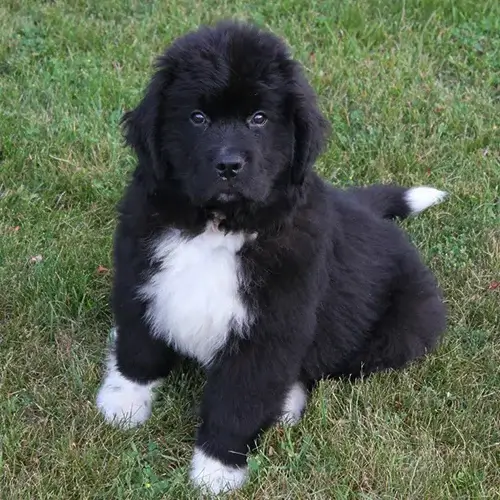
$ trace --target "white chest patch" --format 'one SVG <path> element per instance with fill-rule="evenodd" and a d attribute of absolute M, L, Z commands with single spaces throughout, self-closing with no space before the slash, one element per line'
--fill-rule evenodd
<path fill-rule="evenodd" d="M 243 335 L 250 321 L 247 311 L 239 295 L 239 288 L 241 279 L 240 260 L 237 254 L 245 242 L 250 236 L 243 233 L 224 233 L 215 228 L 214 224 L 209 224 L 204 232 L 195 237 L 186 237 L 178 230 L 171 230 L 156 241 L 153 248 L 152 261 L 159 264 L 159 269 L 140 290 L 140 296 L 148 300 L 146 318 L 149 322 L 155 335 L 163 337 L 174 348 L 185 355 L 195 358 L 203 365 L 208 365 L 219 349 L 223 347 L 231 330 L 238 334 Z"/>

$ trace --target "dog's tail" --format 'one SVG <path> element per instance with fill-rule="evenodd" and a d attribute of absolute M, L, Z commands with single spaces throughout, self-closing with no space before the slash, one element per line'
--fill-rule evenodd
<path fill-rule="evenodd" d="M 393 185 L 370 185 L 372 186 L 351 188 L 350 191 L 357 199 L 361 203 L 368 207 L 373 212 L 385 219 L 404 218 L 422 211 L 431 206 L 441 202 L 446 198 L 447 193 L 434 188 L 425 186 L 410 188 L 406 188 Z"/>

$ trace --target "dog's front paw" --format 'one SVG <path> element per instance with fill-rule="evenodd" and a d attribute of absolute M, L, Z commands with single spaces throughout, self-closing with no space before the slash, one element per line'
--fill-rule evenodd
<path fill-rule="evenodd" d="M 292 426 L 297 424 L 300 420 L 307 402 L 307 393 L 305 387 L 300 382 L 296 382 L 291 388 L 288 393 L 283 406 L 281 415 L 278 420 L 279 424 Z"/>
<path fill-rule="evenodd" d="M 226 465 L 214 458 L 210 457 L 200 449 L 196 447 L 192 460 L 190 473 L 190 477 L 193 483 L 207 494 L 216 495 L 234 490 L 240 488 L 245 482 L 247 478 L 247 467 L 237 467 Z"/>
<path fill-rule="evenodd" d="M 154 384 L 139 384 L 126 378 L 115 369 L 108 372 L 97 395 L 97 406 L 100 411 L 108 422 L 125 429 L 135 427 L 145 422 L 150 417 L 154 395 L 153 392 Z"/>
<path fill-rule="evenodd" d="M 111 386 L 104 384 L 99 391 L 97 398 L 97 405 L 106 420 L 114 425 L 124 428 L 131 428 L 139 425 L 145 422 L 149 417 L 151 413 L 151 399 L 149 395 L 133 389 L 129 387 Z"/>

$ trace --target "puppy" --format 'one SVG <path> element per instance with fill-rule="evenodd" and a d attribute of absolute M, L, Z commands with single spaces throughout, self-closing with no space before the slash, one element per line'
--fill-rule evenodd
<path fill-rule="evenodd" d="M 161 58 L 141 103 L 124 117 L 125 138 L 138 157 L 137 167 L 121 203 L 114 247 L 114 279 L 112 303 L 117 332 L 108 356 L 107 370 L 96 401 L 106 420 L 128 428 L 144 423 L 150 415 L 155 389 L 183 356 L 194 359 L 204 367 L 208 376 L 201 405 L 201 418 L 190 473 L 192 481 L 211 495 L 243 486 L 247 475 L 246 456 L 261 431 L 276 422 L 298 423 L 306 404 L 308 389 L 320 378 L 335 376 L 353 377 L 381 370 L 400 368 L 433 349 L 445 327 L 445 310 L 436 281 L 402 231 L 390 219 L 416 213 L 444 199 L 445 193 L 429 187 L 372 186 L 341 191 L 324 182 L 311 168 L 327 140 L 329 128 L 316 103 L 316 97 L 301 68 L 276 36 L 245 24 L 225 22 L 213 27 L 203 27 L 176 40 Z"/>

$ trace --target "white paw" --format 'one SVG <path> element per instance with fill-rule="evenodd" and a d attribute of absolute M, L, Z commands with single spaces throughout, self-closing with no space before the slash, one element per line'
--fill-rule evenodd
<path fill-rule="evenodd" d="M 196 448 L 192 459 L 190 473 L 190 478 L 192 482 L 206 493 L 212 495 L 216 495 L 234 490 L 240 488 L 245 482 L 247 478 L 247 467 L 235 467 L 226 465 L 214 458 L 210 457 L 198 448 Z"/>
<path fill-rule="evenodd" d="M 412 214 L 416 214 L 433 205 L 440 203 L 447 197 L 447 193 L 431 187 L 423 186 L 419 187 L 411 188 L 405 193 L 405 200 L 407 203 Z"/>
<path fill-rule="evenodd" d="M 154 394 L 153 390 L 157 383 L 139 384 L 124 377 L 117 368 L 114 356 L 110 354 L 106 375 L 98 393 L 96 401 L 98 408 L 108 422 L 123 428 L 130 428 L 135 427 L 145 422 L 150 417 Z"/>
<path fill-rule="evenodd" d="M 307 402 L 307 393 L 305 388 L 302 383 L 296 382 L 291 388 L 287 394 L 279 421 L 282 425 L 296 425 L 300 420 Z"/>

